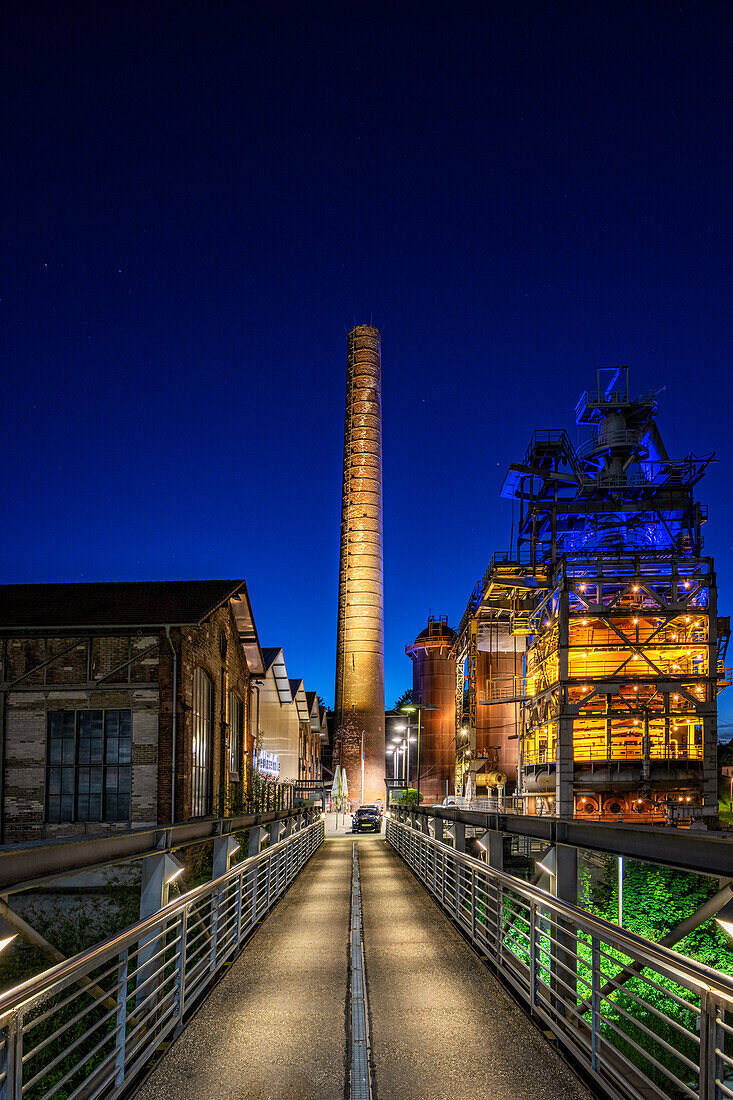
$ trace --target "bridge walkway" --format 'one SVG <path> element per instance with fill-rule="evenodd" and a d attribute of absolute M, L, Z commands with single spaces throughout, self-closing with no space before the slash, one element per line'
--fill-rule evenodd
<path fill-rule="evenodd" d="M 365 963 L 369 999 L 374 1093 L 376 1100 L 436 1100 L 457 1096 L 469 1100 L 590 1100 L 590 1093 L 491 974 L 382 837 L 359 837 Z M 137 1094 L 138 1100 L 345 1100 L 348 1079 L 346 1018 L 352 853 L 352 837 L 329 837 L 183 1031 Z"/>

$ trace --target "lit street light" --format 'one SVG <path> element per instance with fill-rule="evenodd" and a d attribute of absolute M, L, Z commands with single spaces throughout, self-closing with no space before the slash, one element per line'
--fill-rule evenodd
<path fill-rule="evenodd" d="M 417 729 L 417 781 L 416 786 L 418 807 L 420 802 L 420 744 L 421 722 L 421 712 L 427 710 L 434 711 L 440 709 L 433 704 L 413 703 L 400 708 L 404 713 L 411 714 L 416 711 L 418 716 Z M 409 758 L 409 718 L 408 720 L 408 760 Z M 409 775 L 407 780 L 409 788 Z"/>

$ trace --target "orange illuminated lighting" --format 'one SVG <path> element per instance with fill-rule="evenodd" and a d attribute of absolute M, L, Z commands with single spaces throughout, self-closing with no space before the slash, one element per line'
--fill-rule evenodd
<path fill-rule="evenodd" d="M 634 687 L 634 691 L 637 692 L 638 692 L 639 688 L 638 685 Z"/>
<path fill-rule="evenodd" d="M 632 587 L 634 592 L 638 592 L 640 586 L 636 585 Z"/>
<path fill-rule="evenodd" d="M 588 657 L 588 653 L 586 652 L 584 652 L 583 655 L 584 658 L 586 658 Z"/>
<path fill-rule="evenodd" d="M 673 697 L 675 700 L 679 698 L 678 694 L 674 694 Z"/>
<path fill-rule="evenodd" d="M 688 649 L 686 652 L 688 656 L 691 655 L 691 650 Z"/>
<path fill-rule="evenodd" d="M 549 626 L 550 625 L 550 621 L 549 620 L 545 620 L 544 624 L 545 626 Z"/>
<path fill-rule="evenodd" d="M 700 622 L 697 622 L 693 625 L 698 628 L 702 625 L 701 624 Z"/>
<path fill-rule="evenodd" d="M 683 796 L 678 796 L 678 801 L 682 802 L 683 800 Z"/>
<path fill-rule="evenodd" d="M 637 799 L 637 804 L 642 804 L 643 800 L 640 798 L 641 799 Z"/>
<path fill-rule="evenodd" d="M 633 660 L 637 660 L 639 659 L 639 655 L 638 654 L 634 654 L 633 656 Z"/>
<path fill-rule="evenodd" d="M 671 639 L 676 641 L 677 640 L 677 636 L 678 635 L 674 634 L 670 636 L 673 638 Z"/>
<path fill-rule="evenodd" d="M 686 623 L 688 623 L 692 620 L 691 619 L 688 615 L 685 620 Z"/>
<path fill-rule="evenodd" d="M 691 802 L 692 800 L 690 796 L 689 795 L 686 799 L 687 802 Z"/>
<path fill-rule="evenodd" d="M 584 584 L 580 584 L 579 587 L 579 591 L 581 592 L 585 592 L 586 588 L 586 585 Z"/>
<path fill-rule="evenodd" d="M 690 588 L 690 583 L 689 581 L 685 581 L 684 583 L 684 587 L 688 589 Z"/>
<path fill-rule="evenodd" d="M 588 625 L 588 620 L 586 619 L 583 620 L 583 626 Z"/>
<path fill-rule="evenodd" d="M 582 804 L 586 802 L 586 798 L 584 797 L 583 797 L 579 800 L 581 804 Z"/>
<path fill-rule="evenodd" d="M 634 725 L 638 725 L 639 724 L 639 720 L 638 719 L 634 719 Z"/>
<path fill-rule="evenodd" d="M 636 617 L 633 621 L 635 625 L 638 625 L 639 623 L 638 617 L 637 619 Z"/>

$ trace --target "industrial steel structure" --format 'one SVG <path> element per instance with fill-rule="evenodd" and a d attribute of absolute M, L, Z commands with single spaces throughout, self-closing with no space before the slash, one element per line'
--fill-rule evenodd
<path fill-rule="evenodd" d="M 336 661 L 334 762 L 346 769 L 350 795 L 359 803 L 363 786 L 363 802 L 384 798 L 384 761 L 385 757 L 382 527 L 381 414 L 381 348 L 379 331 L 368 324 L 355 327 L 348 335 L 348 345 Z"/>
<path fill-rule="evenodd" d="M 519 507 L 511 551 L 495 554 L 470 599 L 457 638 L 456 788 L 459 793 L 491 768 L 507 774 L 529 813 L 644 820 L 712 816 L 717 812 L 717 693 L 731 682 L 724 662 L 731 620 L 718 617 L 714 559 L 704 556 L 701 529 L 708 510 L 694 499 L 694 489 L 714 456 L 670 459 L 656 423 L 657 393 L 629 394 L 628 367 L 597 371 L 596 386 L 581 396 L 575 418 L 588 437 L 576 449 L 565 430 L 536 431 L 522 462 L 510 466 L 501 494 Z"/>

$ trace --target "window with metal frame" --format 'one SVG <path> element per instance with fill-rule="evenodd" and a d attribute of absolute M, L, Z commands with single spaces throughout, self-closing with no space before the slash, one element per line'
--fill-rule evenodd
<path fill-rule="evenodd" d="M 128 822 L 131 815 L 131 763 L 132 719 L 131 710 L 62 710 L 49 712 L 47 746 L 47 805 L 46 818 L 49 823 L 84 822 Z"/>
<path fill-rule="evenodd" d="M 205 816 L 211 812 L 212 804 L 212 777 L 211 772 L 213 693 L 212 682 L 202 668 L 196 668 L 193 677 L 193 717 L 192 740 L 192 817 Z"/>
<path fill-rule="evenodd" d="M 230 731 L 229 754 L 229 767 L 230 773 L 239 775 L 241 771 L 242 751 L 244 740 L 244 705 L 242 699 L 233 691 L 230 696 Z"/>

